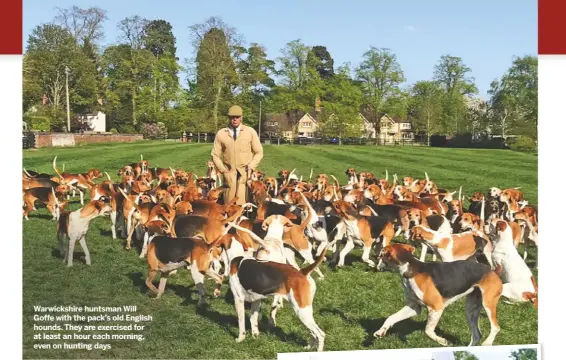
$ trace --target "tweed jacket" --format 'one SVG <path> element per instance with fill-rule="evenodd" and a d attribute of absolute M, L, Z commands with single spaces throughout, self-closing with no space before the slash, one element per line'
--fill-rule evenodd
<path fill-rule="evenodd" d="M 211 154 L 213 162 L 220 172 L 237 170 L 242 175 L 246 175 L 245 168 L 247 166 L 249 170 L 255 170 L 259 164 L 263 157 L 263 149 L 256 131 L 252 128 L 241 124 L 241 128 L 236 140 L 233 139 L 233 132 L 231 128 L 226 127 L 218 131 L 215 138 L 213 148 Z"/>

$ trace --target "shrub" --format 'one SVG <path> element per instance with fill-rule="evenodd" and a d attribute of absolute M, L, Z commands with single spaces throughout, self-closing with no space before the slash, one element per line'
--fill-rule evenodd
<path fill-rule="evenodd" d="M 113 134 L 117 134 L 119 133 L 117 129 L 116 128 L 112 128 L 108 131 Z"/>
<path fill-rule="evenodd" d="M 509 144 L 510 149 L 516 151 L 521 151 L 525 152 L 536 151 L 537 149 L 537 145 L 535 141 L 531 138 L 526 136 L 520 136 L 513 140 L 514 141 Z"/>
<path fill-rule="evenodd" d="M 144 137 L 144 139 L 161 140 L 167 139 L 167 128 L 163 123 L 159 122 L 157 123 L 143 123 L 141 131 Z"/>
<path fill-rule="evenodd" d="M 118 127 L 119 133 L 126 134 L 136 134 L 137 132 L 135 128 L 131 125 L 122 125 Z"/>
<path fill-rule="evenodd" d="M 180 139 L 182 137 L 182 133 L 183 132 L 179 131 L 168 132 L 168 138 L 173 139 Z"/>
<path fill-rule="evenodd" d="M 45 131 L 45 132 L 50 131 L 51 127 L 51 121 L 49 117 L 45 116 L 26 116 L 22 119 L 27 123 L 28 129 L 28 130 L 32 130 Z"/>

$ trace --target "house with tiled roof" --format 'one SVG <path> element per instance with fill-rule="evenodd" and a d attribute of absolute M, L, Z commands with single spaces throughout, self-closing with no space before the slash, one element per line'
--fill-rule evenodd
<path fill-rule="evenodd" d="M 323 108 L 320 105 L 320 101 L 317 101 L 313 110 L 309 112 L 297 111 L 293 111 L 283 114 L 266 114 L 265 118 L 262 122 L 261 132 L 263 136 L 275 138 L 280 137 L 289 140 L 297 138 L 314 138 L 320 129 Z M 363 114 L 359 113 L 361 138 L 376 138 L 376 131 L 373 125 Z M 329 117 L 330 119 L 333 115 L 332 113 Z"/>

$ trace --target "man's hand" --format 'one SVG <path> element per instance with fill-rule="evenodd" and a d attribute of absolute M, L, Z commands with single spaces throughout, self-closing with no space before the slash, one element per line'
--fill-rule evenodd
<path fill-rule="evenodd" d="M 246 173 L 248 178 L 250 178 L 252 174 L 253 171 L 254 170 L 248 167 L 250 166 L 246 165 L 245 168 Z"/>

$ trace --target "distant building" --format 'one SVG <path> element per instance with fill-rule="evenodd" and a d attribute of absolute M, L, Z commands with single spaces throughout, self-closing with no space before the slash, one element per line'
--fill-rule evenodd
<path fill-rule="evenodd" d="M 92 132 L 106 132 L 106 117 L 105 113 L 99 111 L 96 113 L 89 113 L 77 115 L 77 119 L 78 119 L 86 123 Z"/>

